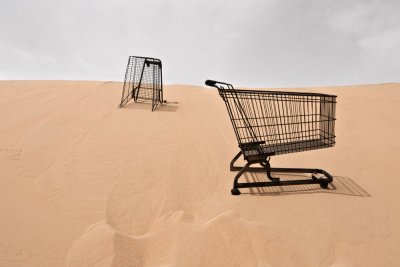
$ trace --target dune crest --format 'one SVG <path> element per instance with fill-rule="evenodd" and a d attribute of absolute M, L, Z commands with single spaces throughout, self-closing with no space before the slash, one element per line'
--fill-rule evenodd
<path fill-rule="evenodd" d="M 185 85 L 165 86 L 166 105 L 153 112 L 148 103 L 128 103 L 124 109 L 117 109 L 123 84 L 114 82 L 48 81 L 0 81 L 0 205 L 3 217 L 0 223 L 0 266 L 234 266 L 400 266 L 400 257 L 396 250 L 400 235 L 400 216 L 397 211 L 399 178 L 395 168 L 400 145 L 398 141 L 400 105 L 400 84 L 300 89 L 295 90 L 338 94 L 336 134 L 337 145 L 329 149 L 272 157 L 271 166 L 322 168 L 333 174 L 334 182 L 328 190 L 323 190 L 317 185 L 294 186 L 246 190 L 239 196 L 231 196 L 230 191 L 235 173 L 229 171 L 229 162 L 238 151 L 234 134 L 223 103 L 215 90 Z M 241 179 L 254 180 L 266 179 L 263 175 L 246 173 Z"/>

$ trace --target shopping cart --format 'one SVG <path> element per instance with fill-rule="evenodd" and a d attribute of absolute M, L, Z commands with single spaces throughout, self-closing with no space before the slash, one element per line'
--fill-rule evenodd
<path fill-rule="evenodd" d="M 128 63 L 126 69 L 121 100 L 119 107 L 122 108 L 133 98 L 136 103 L 138 100 L 151 101 L 152 103 L 152 111 L 154 111 L 160 104 L 165 103 L 163 97 L 162 63 L 160 59 L 147 57 L 129 56 Z"/>
<path fill-rule="evenodd" d="M 205 84 L 218 89 L 219 94 L 224 101 L 241 151 L 231 160 L 230 171 L 239 171 L 234 180 L 232 194 L 236 196 L 240 194 L 239 188 L 243 188 L 309 184 L 319 184 L 323 188 L 328 188 L 329 183 L 333 182 L 333 177 L 327 172 L 321 169 L 287 168 L 271 168 L 269 161 L 271 156 L 332 147 L 335 143 L 335 118 L 336 96 L 327 94 L 273 91 L 255 90 L 235 90 L 231 84 L 209 80 Z M 262 182 L 254 182 L 238 183 L 240 176 L 247 171 L 265 172 L 270 181 Z M 309 179 L 295 180 L 283 180 L 272 176 L 271 172 L 286 173 L 308 173 L 312 175 Z M 246 163 L 242 168 L 234 165 L 242 154 Z M 249 167 L 254 164 L 258 164 L 262 167 Z"/>

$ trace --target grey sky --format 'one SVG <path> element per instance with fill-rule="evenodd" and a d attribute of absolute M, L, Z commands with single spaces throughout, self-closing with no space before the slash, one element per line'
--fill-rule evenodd
<path fill-rule="evenodd" d="M 288 1 L 268 0 L 144 0 L 140 1 L 116 0 L 63 0 L 0 0 L 0 79 L 15 79 L 122 80 L 129 55 L 158 57 L 163 61 L 165 82 L 169 84 L 175 83 L 202 85 L 205 79 L 210 78 L 227 81 L 239 86 L 294 86 L 400 82 L 400 0 L 378 1 L 353 0 L 349 1 L 307 0 Z"/>

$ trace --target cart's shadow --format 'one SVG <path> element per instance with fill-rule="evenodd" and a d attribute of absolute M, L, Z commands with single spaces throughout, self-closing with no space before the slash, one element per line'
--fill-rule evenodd
<path fill-rule="evenodd" d="M 323 189 L 317 184 L 291 185 L 289 186 L 279 186 L 265 187 L 249 188 L 249 190 L 241 190 L 243 194 L 247 194 L 265 196 L 290 195 L 295 194 L 327 193 L 346 195 L 352 196 L 365 197 L 371 197 L 371 195 L 360 186 L 356 183 L 350 178 L 346 177 L 334 176 L 333 182 L 330 184 L 328 189 Z M 307 179 L 309 176 L 303 174 L 283 173 L 274 173 L 274 176 L 278 177 L 282 180 L 298 180 Z M 243 178 L 248 182 L 262 182 L 267 179 L 265 174 L 261 173 L 250 172 L 246 172 Z"/>
<path fill-rule="evenodd" d="M 170 101 L 167 102 L 162 104 L 157 107 L 154 111 L 161 112 L 176 112 L 179 107 L 178 104 L 180 103 L 176 101 L 172 102 L 168 102 Z M 131 102 L 125 105 L 124 108 L 133 109 L 147 109 L 151 111 L 152 105 L 153 104 L 149 101 L 139 101 L 135 102 Z"/>

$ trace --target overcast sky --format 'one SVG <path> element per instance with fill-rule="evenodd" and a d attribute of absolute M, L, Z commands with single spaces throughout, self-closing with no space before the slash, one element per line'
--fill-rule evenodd
<path fill-rule="evenodd" d="M 400 0 L 379 1 L 355 0 L 348 1 L 330 0 L 191 0 L 36 0 L 0 0 L 0 79 L 35 79 L 102 80 L 123 81 L 128 55 L 136 55 L 160 58 L 163 63 L 164 82 L 168 84 L 187 84 L 202 85 L 207 78 L 226 81 L 238 86 L 271 87 L 329 85 L 392 82 L 400 82 Z"/>

